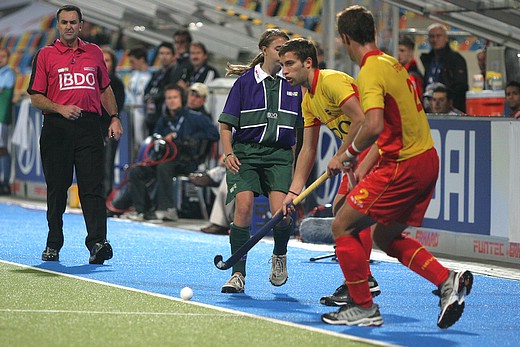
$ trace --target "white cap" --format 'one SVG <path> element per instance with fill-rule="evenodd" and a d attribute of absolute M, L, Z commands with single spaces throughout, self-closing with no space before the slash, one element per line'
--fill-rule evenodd
<path fill-rule="evenodd" d="M 209 90 L 208 92 L 208 88 L 205 84 L 197 82 L 190 86 L 190 91 L 194 91 L 195 92 L 199 95 L 203 97 L 207 97 Z"/>

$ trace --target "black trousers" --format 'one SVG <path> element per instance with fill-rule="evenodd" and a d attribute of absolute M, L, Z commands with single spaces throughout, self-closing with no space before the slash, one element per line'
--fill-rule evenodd
<path fill-rule="evenodd" d="M 105 199 L 103 195 L 103 167 L 104 149 L 99 116 L 95 114 L 83 112 L 83 116 L 76 120 L 68 120 L 57 114 L 45 115 L 40 140 L 40 149 L 47 190 L 47 218 L 49 231 L 46 246 L 60 250 L 64 243 L 63 226 L 63 214 L 66 208 L 67 198 L 67 190 L 71 186 L 75 169 L 81 205 L 87 230 L 85 244 L 89 250 L 98 242 L 105 240 L 107 232 Z"/>

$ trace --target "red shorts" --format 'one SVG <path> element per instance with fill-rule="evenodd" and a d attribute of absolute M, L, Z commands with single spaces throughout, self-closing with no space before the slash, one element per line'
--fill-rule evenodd
<path fill-rule="evenodd" d="M 410 159 L 399 162 L 381 160 L 367 176 L 348 194 L 347 199 L 350 205 L 355 209 L 369 216 L 381 224 L 388 225 L 396 222 L 413 226 L 420 226 L 434 191 L 439 171 L 439 160 L 436 150 L 433 148 Z"/>
<path fill-rule="evenodd" d="M 337 194 L 341 194 L 346 195 L 349 191 L 349 183 L 348 176 L 347 174 L 343 174 Z M 366 149 L 359 155 L 356 167 L 360 165 L 358 164 L 365 158 L 369 151 L 371 147 L 369 147 Z"/>

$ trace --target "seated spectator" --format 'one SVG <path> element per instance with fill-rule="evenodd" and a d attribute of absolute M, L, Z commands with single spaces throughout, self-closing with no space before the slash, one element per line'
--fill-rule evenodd
<path fill-rule="evenodd" d="M 505 111 L 505 115 L 509 117 L 513 117 L 516 119 L 520 119 L 520 82 L 515 81 L 511 81 L 506 84 L 505 93 L 505 102 L 508 110 Z"/>
<path fill-rule="evenodd" d="M 225 180 L 226 169 L 223 162 L 224 156 L 223 154 L 219 161 L 219 165 L 203 173 L 192 173 L 189 177 L 190 182 L 201 187 L 213 187 L 218 186 L 213 206 L 211 212 L 209 220 L 210 223 L 202 228 L 200 230 L 206 233 L 213 234 L 227 235 L 230 225 L 233 220 L 234 210 L 235 205 L 234 200 L 226 205 L 227 187 L 226 178 Z"/>
<path fill-rule="evenodd" d="M 225 175 L 225 168 L 220 165 L 215 167 L 204 172 L 195 172 L 190 174 L 189 177 L 190 182 L 200 187 L 218 187 L 221 181 Z"/>
<path fill-rule="evenodd" d="M 199 112 L 207 116 L 211 119 L 211 115 L 206 111 L 205 106 L 208 94 L 208 87 L 202 83 L 197 82 L 190 86 L 187 97 L 187 108 L 191 110 Z"/>
<path fill-rule="evenodd" d="M 190 86 L 197 82 L 208 84 L 216 78 L 220 77 L 218 71 L 213 67 L 208 64 L 208 53 L 204 44 L 200 42 L 192 42 L 189 49 L 189 59 L 191 64 L 192 65 L 185 69 L 182 79 L 178 84 L 186 90 L 188 90 Z"/>
<path fill-rule="evenodd" d="M 207 147 L 203 142 L 210 142 L 219 140 L 218 130 L 209 118 L 199 113 L 188 110 L 182 107 L 182 89 L 176 85 L 170 85 L 165 88 L 165 106 L 164 113 L 158 121 L 154 131 L 168 141 L 172 141 L 177 147 L 177 155 L 174 160 L 161 163 L 155 166 L 136 166 L 129 171 L 129 187 L 136 213 L 128 217 L 133 220 L 154 222 L 173 221 L 179 219 L 174 205 L 173 182 L 172 177 L 180 175 L 187 175 L 195 170 L 199 162 L 198 155 L 201 147 Z M 155 179 L 155 186 L 156 190 L 155 203 L 150 200 L 152 186 L 148 183 Z"/>
<path fill-rule="evenodd" d="M 426 113 L 431 113 L 431 100 L 433 93 L 433 92 L 436 88 L 441 87 L 446 89 L 446 86 L 441 83 L 437 82 L 429 85 L 426 88 L 423 95 L 423 101 L 422 99 L 423 104 L 423 108 Z"/>
<path fill-rule="evenodd" d="M 457 109 L 453 107 L 453 97 L 451 93 L 447 88 L 441 86 L 437 86 L 433 91 L 432 96 L 430 102 L 431 109 L 431 113 L 437 114 L 450 115 L 460 115 L 465 114 Z"/>

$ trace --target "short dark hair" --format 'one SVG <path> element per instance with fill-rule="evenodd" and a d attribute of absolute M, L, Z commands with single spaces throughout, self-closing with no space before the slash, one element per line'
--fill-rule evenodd
<path fill-rule="evenodd" d="M 432 95 L 433 97 L 433 93 L 438 92 L 447 94 L 446 95 L 448 100 L 453 100 L 453 93 L 450 88 L 448 88 L 444 86 L 438 86 L 433 90 Z"/>
<path fill-rule="evenodd" d="M 74 11 L 77 12 L 79 18 L 79 22 L 82 22 L 83 20 L 82 13 L 79 7 L 72 5 L 64 5 L 58 9 L 56 14 L 56 18 L 59 22 L 59 16 L 63 11 L 70 12 Z"/>
<path fill-rule="evenodd" d="M 190 31 L 186 29 L 180 29 L 176 31 L 175 31 L 173 35 L 173 37 L 178 36 L 183 36 L 187 39 L 187 43 L 191 43 L 192 41 L 192 37 Z"/>
<path fill-rule="evenodd" d="M 505 87 L 505 88 L 510 87 L 515 87 L 519 89 L 520 91 L 520 82 L 513 80 L 512 80 L 508 82 L 507 83 Z"/>
<path fill-rule="evenodd" d="M 137 59 L 145 59 L 143 60 L 147 61 L 147 52 L 145 48 L 140 46 L 136 47 L 135 47 L 129 50 L 128 56 L 130 57 L 132 56 L 136 58 Z"/>
<path fill-rule="evenodd" d="M 171 50 L 172 54 L 175 54 L 175 49 L 172 43 L 164 41 L 162 42 L 161 42 L 157 48 L 157 53 L 159 50 L 159 49 L 163 47 L 168 49 Z"/>
<path fill-rule="evenodd" d="M 193 47 L 197 47 L 201 49 L 206 56 L 208 53 L 206 47 L 203 43 L 198 41 L 195 41 L 190 43 L 190 48 Z"/>
<path fill-rule="evenodd" d="M 415 48 L 415 43 L 413 39 L 412 41 L 412 38 L 408 36 L 402 36 L 399 40 L 399 45 L 403 45 L 404 46 L 411 50 L 414 50 Z"/>
<path fill-rule="evenodd" d="M 341 11 L 337 14 L 337 24 L 339 35 L 348 35 L 353 40 L 362 45 L 369 43 L 375 42 L 375 24 L 373 14 L 363 6 L 355 5 L 347 8 Z"/>
<path fill-rule="evenodd" d="M 289 52 L 293 52 L 298 58 L 303 63 L 307 58 L 311 58 L 313 68 L 318 68 L 317 51 L 315 45 L 309 40 L 302 38 L 296 38 L 290 40 L 286 42 L 281 46 L 279 51 L 279 55 L 285 54 Z"/>
<path fill-rule="evenodd" d="M 177 90 L 180 94 L 182 102 L 182 106 L 186 105 L 185 104 L 185 100 L 186 96 L 183 88 L 178 85 L 175 83 L 170 83 L 164 87 L 164 93 L 169 90 Z"/>

